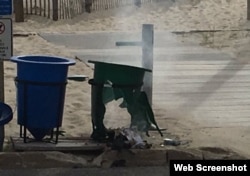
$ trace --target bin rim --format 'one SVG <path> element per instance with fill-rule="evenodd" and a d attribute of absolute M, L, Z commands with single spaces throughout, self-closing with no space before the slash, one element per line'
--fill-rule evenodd
<path fill-rule="evenodd" d="M 151 72 L 152 72 L 152 70 L 141 67 L 131 66 L 132 65 L 118 64 L 114 63 L 104 62 L 98 61 L 88 60 L 89 63 L 93 63 L 93 64 L 97 63 L 106 64 L 117 66 L 121 66 L 130 67 L 136 69 L 140 69 L 144 71 Z"/>
<path fill-rule="evenodd" d="M 12 108 L 8 105 L 2 102 L 0 102 L 0 109 L 4 111 L 7 111 L 7 116 L 6 114 L 1 114 L 0 117 L 0 126 L 2 126 L 6 124 L 12 120 L 13 118 L 13 113 Z M 1 117 L 1 116 L 5 115 L 6 115 L 2 120 Z"/>
<path fill-rule="evenodd" d="M 57 56 L 45 55 L 19 55 L 17 56 L 13 56 L 9 59 L 13 62 L 20 63 L 26 63 L 43 64 L 50 64 L 54 65 L 52 64 L 61 65 L 73 65 L 77 62 L 74 60 L 69 58 Z M 38 61 L 32 61 L 23 59 L 21 58 L 25 58 L 28 57 L 43 57 L 52 58 L 56 58 L 61 59 L 66 61 L 60 62 L 54 62 Z"/>

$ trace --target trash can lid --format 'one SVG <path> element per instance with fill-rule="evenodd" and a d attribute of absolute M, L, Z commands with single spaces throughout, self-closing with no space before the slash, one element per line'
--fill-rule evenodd
<path fill-rule="evenodd" d="M 130 68 L 139 69 L 144 70 L 142 71 L 152 72 L 152 70 L 140 67 L 133 66 L 120 64 L 110 63 L 106 62 L 96 61 L 88 60 L 89 63 L 98 64 L 103 64 L 116 66 L 121 67 L 126 67 Z"/>
<path fill-rule="evenodd" d="M 0 102 L 0 126 L 7 124 L 8 122 L 12 120 L 13 116 L 13 114 L 12 110 L 10 106 L 4 103 Z"/>
<path fill-rule="evenodd" d="M 48 64 L 65 65 L 74 65 L 76 63 L 75 60 L 67 58 L 60 57 L 56 56 L 40 55 L 23 55 L 19 56 L 14 56 L 9 59 L 13 62 L 22 63 L 26 63 L 43 64 Z"/>

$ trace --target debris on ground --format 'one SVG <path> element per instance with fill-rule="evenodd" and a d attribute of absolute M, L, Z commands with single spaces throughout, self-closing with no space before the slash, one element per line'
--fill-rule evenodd
<path fill-rule="evenodd" d="M 119 129 L 115 130 L 115 134 L 113 139 L 111 143 L 107 145 L 110 146 L 112 150 L 130 149 L 148 149 L 152 147 L 152 144 L 148 144 L 147 141 L 143 140 L 141 136 L 135 128 L 121 128 L 123 129 Z"/>
<path fill-rule="evenodd" d="M 168 138 L 165 138 L 163 143 L 165 146 L 168 145 L 177 146 L 181 144 L 181 141 Z"/>

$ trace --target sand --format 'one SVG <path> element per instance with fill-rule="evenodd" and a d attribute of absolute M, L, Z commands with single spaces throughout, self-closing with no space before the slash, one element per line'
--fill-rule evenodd
<path fill-rule="evenodd" d="M 205 0 L 201 1 L 195 0 L 184 1 L 179 0 L 169 8 L 165 6 L 163 2 L 158 4 L 148 5 L 140 9 L 133 7 L 96 12 L 91 14 L 85 14 L 78 16 L 71 20 L 63 20 L 56 22 L 37 16 L 26 16 L 26 23 L 14 23 L 14 33 L 37 33 L 41 32 L 62 33 L 82 33 L 86 31 L 128 31 L 141 30 L 141 24 L 146 23 L 153 23 L 156 30 L 183 31 L 197 30 L 236 29 L 243 29 L 246 25 L 246 0 Z M 162 120 L 171 113 L 178 118 L 178 112 L 167 112 L 163 108 L 154 107 L 155 116 L 161 123 L 165 123 L 168 128 L 168 134 L 190 142 L 182 147 L 190 147 L 213 146 L 221 147 L 229 146 L 243 155 L 250 156 L 248 149 L 250 145 L 239 146 L 236 138 L 244 134 L 249 137 L 249 130 L 242 131 L 238 128 L 233 129 L 234 134 L 225 134 L 229 129 L 202 129 L 199 132 L 192 130 L 197 124 L 192 119 L 183 121 L 174 119 Z M 77 82 L 69 81 L 65 98 L 65 103 L 64 116 L 62 130 L 66 131 L 66 136 L 79 136 L 91 133 L 90 100 L 90 87 L 87 82 Z M 211 36 L 210 33 L 203 34 L 185 35 L 179 38 L 182 40 L 194 40 L 203 45 L 226 51 L 236 57 L 239 56 L 244 62 L 248 62 L 247 57 L 249 43 L 248 32 L 225 32 Z M 55 55 L 64 57 L 73 58 L 70 52 L 67 48 L 60 46 L 56 46 L 44 40 L 37 35 L 32 35 L 28 37 L 14 37 L 14 55 L 39 54 Z M 6 103 L 10 105 L 15 109 L 16 103 L 14 79 L 16 72 L 16 64 L 6 61 L 5 64 L 5 95 Z M 125 126 L 129 124 L 128 116 L 125 110 L 114 108 L 117 103 L 109 105 L 107 115 L 114 115 L 118 114 L 123 118 L 118 121 L 111 118 L 107 118 L 106 122 L 111 127 Z M 75 66 L 70 67 L 69 74 L 84 74 L 92 78 L 93 71 L 83 63 L 78 60 Z M 16 121 L 16 113 L 15 111 L 14 118 L 6 127 L 6 136 L 18 136 L 19 132 L 19 128 Z M 160 142 L 163 139 L 158 137 L 155 141 Z M 210 136 L 209 141 L 205 137 Z M 159 143 L 155 144 L 159 147 Z"/>

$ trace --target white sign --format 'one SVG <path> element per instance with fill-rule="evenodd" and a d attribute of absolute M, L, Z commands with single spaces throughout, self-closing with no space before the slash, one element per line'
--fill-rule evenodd
<path fill-rule="evenodd" d="M 13 43 L 12 32 L 13 34 L 12 25 L 12 19 L 6 18 L 0 18 L 0 59 L 10 59 L 13 54 Z"/>

